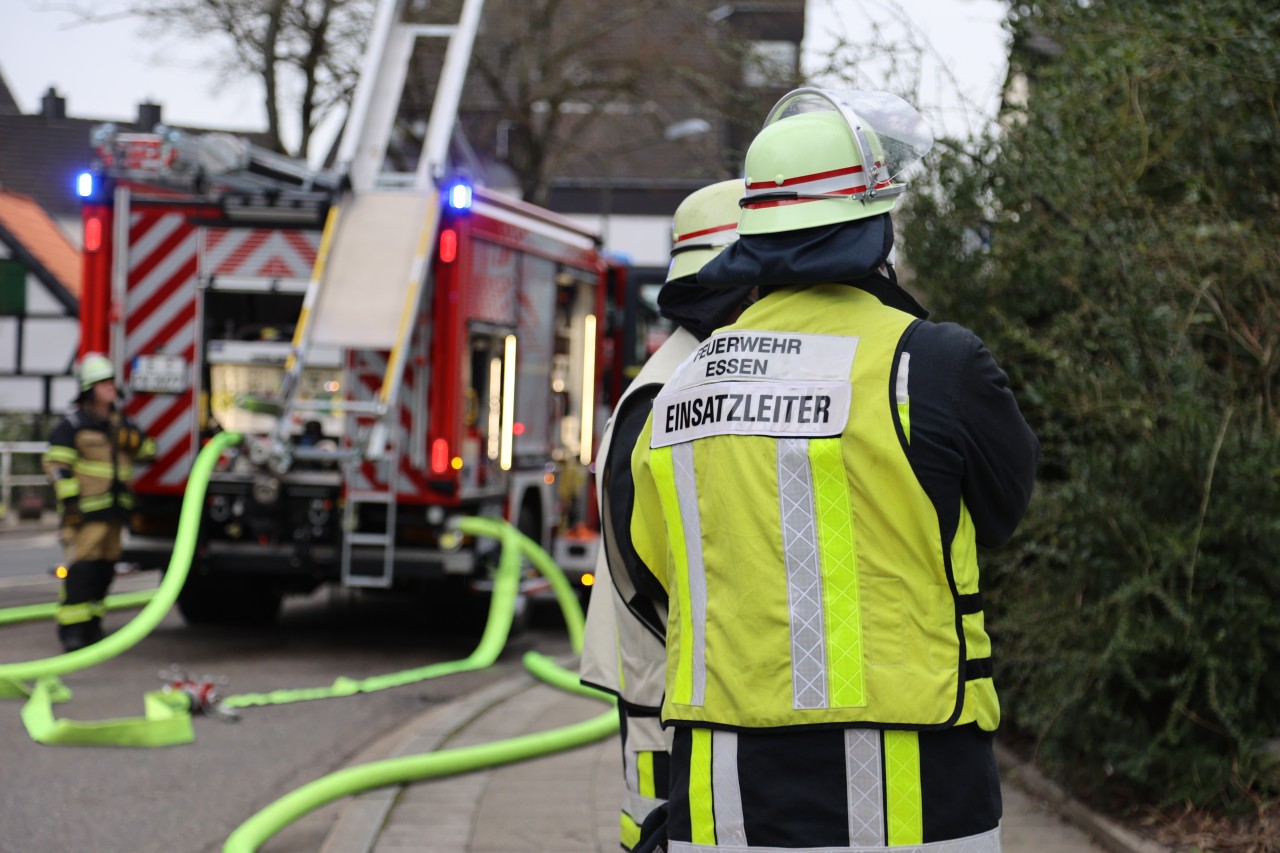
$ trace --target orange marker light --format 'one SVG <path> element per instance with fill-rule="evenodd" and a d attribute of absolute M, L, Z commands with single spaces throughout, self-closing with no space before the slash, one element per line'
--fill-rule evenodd
<path fill-rule="evenodd" d="M 60 565 L 56 568 L 55 573 L 56 577 L 60 579 L 65 579 L 68 575 L 68 571 L 67 567 L 63 565 Z"/>
<path fill-rule="evenodd" d="M 581 577 L 581 582 L 584 587 L 590 587 L 594 585 L 595 578 L 592 573 L 588 572 L 583 574 Z"/>

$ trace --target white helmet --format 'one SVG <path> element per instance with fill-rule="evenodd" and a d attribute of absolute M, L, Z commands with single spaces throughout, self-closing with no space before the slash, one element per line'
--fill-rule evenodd
<path fill-rule="evenodd" d="M 851 221 L 891 211 L 907 185 L 900 180 L 904 171 L 922 158 L 933 147 L 932 133 L 922 116 L 901 98 L 886 92 L 851 90 L 843 91 L 805 87 L 788 93 L 771 110 L 763 128 L 750 145 L 745 160 L 746 184 L 739 234 L 768 234 Z"/>
<path fill-rule="evenodd" d="M 114 367 L 110 359 L 99 353 L 87 353 L 82 359 L 78 368 L 78 375 L 81 391 L 87 391 L 100 381 L 114 379 L 115 375 Z"/>
<path fill-rule="evenodd" d="M 739 178 L 716 183 L 692 192 L 678 207 L 673 215 L 671 260 L 666 282 L 696 274 L 705 264 L 738 239 L 737 228 L 740 211 L 739 204 L 744 192 L 744 183 Z"/>

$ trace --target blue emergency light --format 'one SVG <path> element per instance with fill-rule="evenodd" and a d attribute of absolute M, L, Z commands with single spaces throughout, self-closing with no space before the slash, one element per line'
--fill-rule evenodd
<path fill-rule="evenodd" d="M 78 174 L 75 182 L 76 194 L 82 198 L 89 198 L 94 194 L 95 186 L 95 175 L 91 172 L 86 171 Z"/>
<path fill-rule="evenodd" d="M 451 208 L 455 210 L 462 211 L 469 210 L 472 205 L 472 187 L 464 183 L 459 182 L 454 184 L 449 188 L 448 195 L 448 203 Z"/>

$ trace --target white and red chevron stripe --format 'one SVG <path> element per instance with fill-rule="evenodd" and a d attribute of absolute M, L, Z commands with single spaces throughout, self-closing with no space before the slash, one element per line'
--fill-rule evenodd
<path fill-rule="evenodd" d="M 125 383 L 134 359 L 140 355 L 163 354 L 181 356 L 189 365 L 194 363 L 196 336 L 197 233 L 190 221 L 191 211 L 145 207 L 136 208 L 130 213 L 127 264 L 127 288 L 123 307 Z M 195 407 L 194 375 L 189 389 L 179 394 L 130 393 L 125 411 L 157 442 L 157 457 L 150 465 L 142 466 L 133 486 L 140 493 L 182 493 L 194 457 Z"/>
<path fill-rule="evenodd" d="M 208 227 L 203 230 L 203 243 L 200 261 L 200 273 L 203 278 L 223 276 L 280 279 L 309 280 L 314 265 L 322 232 L 311 230 L 257 228 Z"/>
<path fill-rule="evenodd" d="M 427 491 L 424 453 L 417 454 L 424 467 L 415 464 L 412 444 L 415 409 L 413 402 L 416 393 L 424 388 L 425 372 L 416 359 L 410 358 L 400 393 L 397 422 L 391 426 L 399 431 L 394 438 L 400 442 L 400 475 L 398 493 L 398 499 L 412 501 L 424 497 Z M 384 350 L 376 351 L 348 351 L 346 363 L 346 380 L 349 398 L 358 401 L 371 401 L 378 396 L 386 367 L 388 352 Z M 388 486 L 387 463 L 364 460 L 348 483 L 348 488 L 357 491 L 384 491 Z M 359 430 L 368 429 L 374 422 L 373 416 L 349 416 L 346 433 L 349 437 Z M 425 411 L 418 414 L 425 418 Z"/>

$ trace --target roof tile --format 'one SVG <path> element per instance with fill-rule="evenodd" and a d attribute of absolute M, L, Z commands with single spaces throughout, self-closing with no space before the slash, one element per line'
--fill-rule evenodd
<path fill-rule="evenodd" d="M 42 207 L 30 196 L 0 188 L 0 225 L 10 234 L 70 293 L 79 300 L 81 290 L 81 255 Z"/>

